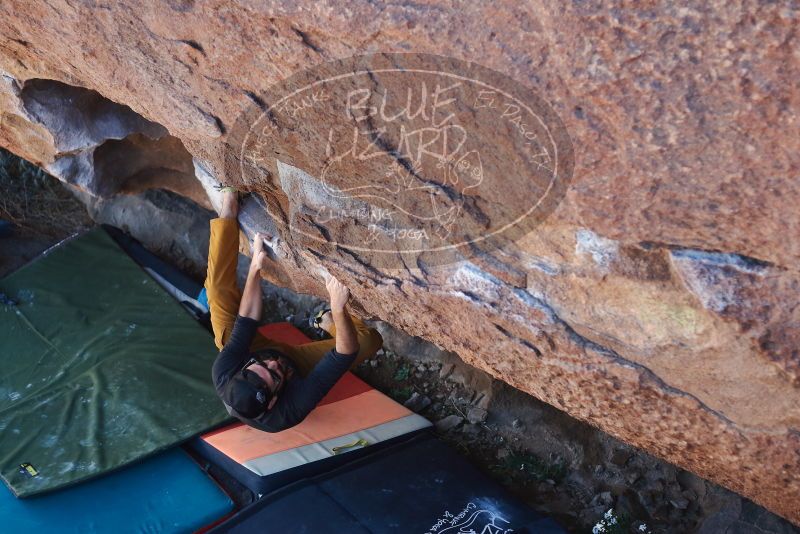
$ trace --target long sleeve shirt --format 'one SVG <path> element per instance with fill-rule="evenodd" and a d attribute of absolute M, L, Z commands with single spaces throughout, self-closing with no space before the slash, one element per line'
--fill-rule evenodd
<path fill-rule="evenodd" d="M 357 353 L 349 355 L 339 353 L 332 347 L 305 378 L 301 377 L 295 368 L 292 378 L 288 379 L 273 408 L 256 418 L 250 419 L 242 416 L 226 405 L 229 413 L 246 424 L 267 432 L 277 432 L 298 424 L 308 415 L 355 361 Z M 231 336 L 214 362 L 212 369 L 213 383 L 220 397 L 225 383 L 244 366 L 251 356 L 250 345 L 257 331 L 258 322 L 250 318 L 237 316 Z"/>

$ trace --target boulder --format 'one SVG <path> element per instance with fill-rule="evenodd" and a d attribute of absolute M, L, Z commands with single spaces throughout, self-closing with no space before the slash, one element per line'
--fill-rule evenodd
<path fill-rule="evenodd" d="M 731 5 L 717 1 L 693 7 L 664 5 L 634 10 L 615 9 L 609 2 L 552 5 L 542 2 L 381 4 L 365 1 L 254 4 L 250 2 L 174 0 L 153 4 L 6 0 L 0 7 L 0 144 L 97 199 L 164 188 L 210 208 L 218 201 L 212 186 L 223 181 L 253 192 L 239 218 L 248 236 L 259 229 L 276 235 L 270 281 L 298 292 L 325 296 L 322 273 L 336 274 L 352 289 L 356 314 L 385 321 L 459 355 L 463 360 L 625 441 L 742 494 L 800 524 L 800 494 L 800 306 L 800 209 L 800 127 L 796 81 L 800 76 L 797 10 L 781 3 Z M 347 101 L 348 120 L 335 113 L 325 90 L 285 101 L 288 82 L 320 80 L 344 66 L 369 77 L 369 97 Z M 405 131 L 369 122 L 396 118 L 379 97 L 402 95 L 410 75 L 432 109 L 405 110 Z M 437 142 L 447 151 L 468 131 L 471 150 L 433 165 L 419 164 Z M 474 98 L 448 101 L 447 85 L 427 79 L 432 71 L 453 81 L 462 71 L 463 93 Z M 346 152 L 346 125 L 365 135 L 377 152 Z M 331 208 L 350 214 L 383 214 L 374 222 L 328 216 Z M 247 131 L 258 124 L 258 157 L 248 159 Z M 375 187 L 404 198 L 389 212 Z M 377 52 L 426 54 L 412 59 L 381 54 L 364 59 L 333 61 Z M 541 121 L 522 120 L 521 109 L 532 102 Z M 413 60 L 426 67 L 397 74 L 396 64 Z M 383 219 L 392 211 L 404 223 L 400 233 Z M 421 234 L 428 240 L 423 253 L 406 245 Z M 530 203 L 522 224 L 507 226 Z M 372 238 L 391 247 L 362 249 Z"/>

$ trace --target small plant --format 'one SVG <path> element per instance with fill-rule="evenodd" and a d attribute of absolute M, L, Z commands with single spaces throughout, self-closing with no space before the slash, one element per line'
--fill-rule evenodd
<path fill-rule="evenodd" d="M 392 398 L 400 402 L 404 402 L 408 400 L 411 396 L 413 392 L 412 388 L 408 386 L 404 386 L 406 387 L 392 389 L 390 392 Z"/>
<path fill-rule="evenodd" d="M 410 367 L 406 364 L 404 364 L 398 368 L 393 377 L 395 381 L 404 381 L 408 379 L 410 374 Z"/>
<path fill-rule="evenodd" d="M 551 463 L 547 463 L 533 454 L 515 452 L 510 454 L 498 464 L 492 467 L 493 471 L 507 476 L 513 482 L 519 484 L 526 484 L 532 480 L 539 482 L 551 480 L 557 483 L 561 481 L 566 475 L 566 466 L 563 459 L 557 459 Z"/>
<path fill-rule="evenodd" d="M 625 534 L 631 531 L 631 524 L 627 517 L 623 514 L 616 514 L 613 508 L 606 511 L 602 519 L 595 524 L 592 530 L 592 534 Z M 640 523 L 634 532 L 644 534 L 652 534 L 648 526 L 644 523 Z"/>

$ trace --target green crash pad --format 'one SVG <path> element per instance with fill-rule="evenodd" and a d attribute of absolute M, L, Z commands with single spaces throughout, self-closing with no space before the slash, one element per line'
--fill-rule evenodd
<path fill-rule="evenodd" d="M 16 496 L 23 497 L 63 487 L 115 469 L 183 441 L 229 419 L 211 384 L 211 367 L 217 352 L 210 334 L 119 248 L 102 228 L 96 228 L 55 247 L 0 282 L 0 368 L 0 474 Z"/>

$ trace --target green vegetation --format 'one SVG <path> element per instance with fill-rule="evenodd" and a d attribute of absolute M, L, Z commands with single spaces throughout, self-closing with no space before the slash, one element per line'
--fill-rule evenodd
<path fill-rule="evenodd" d="M 399 402 L 403 403 L 409 399 L 413 393 L 413 389 L 408 386 L 400 388 L 395 388 L 390 391 L 390 396 L 395 400 Z"/>
<path fill-rule="evenodd" d="M 649 528 L 643 521 L 632 521 L 625 513 L 616 512 L 613 508 L 606 511 L 603 517 L 594 526 L 592 530 L 592 534 L 626 534 L 633 531 L 634 532 L 645 534 L 652 534 Z"/>
<path fill-rule="evenodd" d="M 404 364 L 398 368 L 393 377 L 395 381 L 404 381 L 408 379 L 410 374 L 410 370 L 411 370 L 409 365 Z"/>
<path fill-rule="evenodd" d="M 567 475 L 567 469 L 564 461 L 559 459 L 551 463 L 546 462 L 531 453 L 512 452 L 497 464 L 491 467 L 491 470 L 508 482 L 517 485 L 524 485 L 532 481 L 540 482 L 550 480 L 559 483 Z"/>

